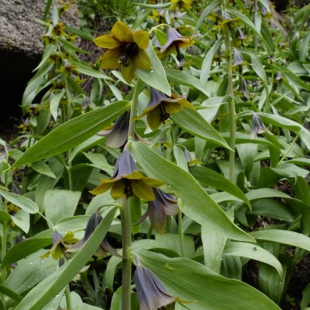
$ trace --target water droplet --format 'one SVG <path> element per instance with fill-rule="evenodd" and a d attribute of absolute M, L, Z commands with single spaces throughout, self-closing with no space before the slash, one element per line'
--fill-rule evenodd
<path fill-rule="evenodd" d="M 32 262 L 28 263 L 31 265 L 34 263 Z"/>
<path fill-rule="evenodd" d="M 44 263 L 44 260 L 40 260 L 40 263 Z"/>
<path fill-rule="evenodd" d="M 154 70 L 152 69 L 149 71 L 152 73 L 154 73 Z"/>

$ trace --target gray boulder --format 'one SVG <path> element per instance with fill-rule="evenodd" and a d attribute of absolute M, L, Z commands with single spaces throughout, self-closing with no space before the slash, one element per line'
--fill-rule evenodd
<path fill-rule="evenodd" d="M 0 93 L 1 99 L 0 130 L 9 125 L 12 121 L 12 117 L 20 117 L 20 107 L 22 95 L 27 83 L 31 77 L 33 69 L 37 66 L 40 61 L 43 50 L 42 36 L 45 32 L 45 27 L 36 21 L 36 19 L 43 19 L 46 1 L 38 0 L 0 0 Z M 78 11 L 76 6 L 71 6 L 64 16 L 63 23 L 74 27 L 78 27 Z M 70 3 L 70 0 L 66 0 L 62 2 Z"/>

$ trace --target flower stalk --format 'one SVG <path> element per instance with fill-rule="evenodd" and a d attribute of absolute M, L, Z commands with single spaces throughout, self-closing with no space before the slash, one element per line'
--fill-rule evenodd
<path fill-rule="evenodd" d="M 121 216 L 121 220 L 122 238 L 123 251 L 122 256 L 123 254 L 122 277 L 122 309 L 131 309 L 131 272 L 132 268 L 131 249 L 131 222 L 129 205 L 128 200 L 125 196 L 122 200 Z"/>
<path fill-rule="evenodd" d="M 236 123 L 235 116 L 236 118 L 235 105 L 234 95 L 233 88 L 232 74 L 233 62 L 233 58 L 231 54 L 231 48 L 230 37 L 228 31 L 228 26 L 224 27 L 226 42 L 225 41 L 226 49 L 228 56 L 228 93 L 231 98 L 230 105 L 229 118 L 230 116 L 230 141 L 229 162 L 229 180 L 233 182 L 234 182 L 235 157 L 235 141 Z"/>

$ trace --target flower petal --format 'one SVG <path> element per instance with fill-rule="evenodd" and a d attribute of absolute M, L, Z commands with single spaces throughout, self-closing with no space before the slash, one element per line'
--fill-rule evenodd
<path fill-rule="evenodd" d="M 154 109 L 149 111 L 147 115 L 147 122 L 150 128 L 154 131 L 162 124 L 160 113 L 161 113 L 159 106 L 158 106 Z"/>
<path fill-rule="evenodd" d="M 132 189 L 134 194 L 141 199 L 145 200 L 150 201 L 154 200 L 155 198 L 154 194 L 150 186 L 147 185 L 147 184 L 140 180 L 133 180 L 132 183 Z"/>
<path fill-rule="evenodd" d="M 148 213 L 151 224 L 151 225 L 156 232 L 162 235 L 164 233 L 166 222 L 166 214 L 163 207 L 159 202 L 159 201 L 155 199 L 154 201 L 150 201 L 149 204 L 148 209 Z"/>
<path fill-rule="evenodd" d="M 123 197 L 125 197 L 125 185 L 123 180 L 118 180 L 120 181 L 115 182 L 112 187 L 110 193 L 113 199 L 115 200 L 119 199 Z"/>
<path fill-rule="evenodd" d="M 114 171 L 113 176 L 114 179 L 119 179 L 123 177 L 125 177 L 133 173 L 133 172 L 138 170 L 138 169 L 131 155 L 128 151 L 129 150 L 124 150 L 117 160 L 116 162 Z"/>
<path fill-rule="evenodd" d="M 121 67 L 121 71 L 122 75 L 127 83 L 130 84 L 134 76 L 135 72 L 137 68 L 134 63 L 132 58 L 130 59 L 129 60 L 129 66 L 126 67 L 122 65 Z"/>
<path fill-rule="evenodd" d="M 179 112 L 183 109 L 183 106 L 181 105 L 177 102 L 170 102 L 165 105 L 165 109 L 167 113 L 172 114 Z"/>
<path fill-rule="evenodd" d="M 109 183 L 104 183 L 100 185 L 91 191 L 89 192 L 94 195 L 98 195 L 103 193 L 107 191 L 111 188 L 113 183 L 111 182 Z"/>
<path fill-rule="evenodd" d="M 129 111 L 127 111 L 117 119 L 114 126 L 112 130 L 109 134 L 106 141 L 106 145 L 113 148 L 118 148 L 124 145 L 127 140 L 129 125 L 129 119 L 130 115 Z"/>
<path fill-rule="evenodd" d="M 111 31 L 111 32 L 115 37 L 118 40 L 122 42 L 133 42 L 133 38 L 132 33 L 129 27 L 124 23 L 120 21 L 117 21 L 114 25 Z"/>
<path fill-rule="evenodd" d="M 139 48 L 137 53 L 138 54 L 133 57 L 133 61 L 135 66 L 136 67 L 142 70 L 150 70 L 152 66 L 151 65 L 151 61 L 149 55 L 143 50 Z"/>
<path fill-rule="evenodd" d="M 144 177 L 142 180 L 148 185 L 154 187 L 159 187 L 165 184 L 165 182 L 160 180 L 155 179 L 147 177 Z"/>
<path fill-rule="evenodd" d="M 154 273 L 149 269 L 142 266 L 140 262 L 137 260 L 136 270 L 134 275 L 138 297 L 140 302 L 140 310 L 156 310 L 161 307 L 169 304 L 176 300 L 175 298 L 168 294 L 168 293 L 163 286 L 160 281 Z"/>
<path fill-rule="evenodd" d="M 148 47 L 149 43 L 149 33 L 146 31 L 141 30 L 137 30 L 137 31 L 132 32 L 133 41 L 138 45 L 140 49 L 144 50 Z"/>
<path fill-rule="evenodd" d="M 119 41 L 111 34 L 106 34 L 108 35 L 103 35 L 98 37 L 94 39 L 94 43 L 98 46 L 102 48 L 111 49 L 115 48 L 121 45 L 123 43 Z"/>
<path fill-rule="evenodd" d="M 101 69 L 114 69 L 120 67 L 120 65 L 119 60 L 122 55 L 122 51 L 123 51 L 122 47 L 117 47 L 117 48 L 109 50 L 106 52 L 104 54 L 102 58 L 101 65 Z"/>

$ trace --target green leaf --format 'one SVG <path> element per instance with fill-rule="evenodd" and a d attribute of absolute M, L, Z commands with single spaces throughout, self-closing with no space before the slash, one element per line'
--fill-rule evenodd
<path fill-rule="evenodd" d="M 20 228 L 26 233 L 30 232 L 29 231 L 30 225 L 30 216 L 28 212 L 23 210 L 19 210 L 15 215 L 11 217 L 14 224 Z"/>
<path fill-rule="evenodd" d="M 58 109 L 60 101 L 63 97 L 65 92 L 65 89 L 61 89 L 63 90 L 60 92 L 51 99 L 50 104 L 50 110 L 55 122 L 57 121 L 58 117 Z"/>
<path fill-rule="evenodd" d="M 217 0 L 215 1 L 211 1 L 208 6 L 205 7 L 198 20 L 196 25 L 195 32 L 195 34 L 203 23 L 204 23 L 207 16 L 221 3 L 221 0 Z"/>
<path fill-rule="evenodd" d="M 34 69 L 34 71 L 38 70 L 41 66 L 47 62 L 47 60 L 56 49 L 56 45 L 52 44 L 49 44 L 44 50 L 42 57 L 42 59 L 38 66 Z"/>
<path fill-rule="evenodd" d="M 177 113 L 171 115 L 170 117 L 179 127 L 195 136 L 199 137 L 206 140 L 229 149 L 229 147 L 227 143 L 218 132 L 214 129 L 212 125 L 207 122 L 196 110 L 192 110 L 185 107 L 183 110 Z"/>
<path fill-rule="evenodd" d="M 223 41 L 223 38 L 221 38 L 216 41 L 216 42 L 208 52 L 204 58 L 201 69 L 200 78 L 201 83 L 206 86 L 210 74 L 210 70 L 212 63 L 213 57 L 214 55 L 218 50 Z"/>
<path fill-rule="evenodd" d="M 270 48 L 273 46 L 269 46 L 267 42 L 265 41 L 264 37 L 262 37 L 260 33 L 256 28 L 252 21 L 250 20 L 244 15 L 240 12 L 234 9 L 229 8 L 227 11 L 230 15 L 237 17 L 254 32 L 265 44 L 266 48 L 267 46 L 268 51 L 272 53 L 274 51 Z"/>
<path fill-rule="evenodd" d="M 52 83 L 51 82 L 51 81 L 45 79 L 45 74 L 52 68 L 53 64 L 51 62 L 47 62 L 42 65 L 42 66 L 38 71 L 34 77 L 29 81 L 27 86 L 24 92 L 22 100 L 22 106 L 26 106 L 31 104 L 36 95 L 43 89 Z"/>
<path fill-rule="evenodd" d="M 251 233 L 251 236 L 258 240 L 262 240 L 280 243 L 294 246 L 310 251 L 310 238 L 302 234 L 290 231 L 281 230 L 275 229 L 269 229 L 271 230 L 265 229 L 267 230 L 262 230 L 254 232 Z"/>
<path fill-rule="evenodd" d="M 44 206 L 45 214 L 48 220 L 54 225 L 60 220 L 64 218 L 73 216 L 78 205 L 81 194 L 82 193 L 77 191 L 63 190 L 48 190 L 44 196 L 44 200 L 43 204 Z"/>
<path fill-rule="evenodd" d="M 168 293 L 190 303 L 183 304 L 189 309 L 196 310 L 229 310 L 233 309 L 244 310 L 260 310 L 262 309 L 275 310 L 281 309 L 263 294 L 252 287 L 240 281 L 225 278 L 199 263 L 185 258 L 169 258 L 162 255 L 150 252 L 142 251 L 137 253 L 142 264 L 153 271 L 162 282 Z"/>
<path fill-rule="evenodd" d="M 184 235 L 183 238 L 182 242 L 182 246 L 181 248 L 180 239 L 180 235 L 176 234 L 167 233 L 162 235 L 156 234 L 155 239 L 155 240 L 160 242 L 163 246 L 164 247 L 177 253 L 178 253 L 179 256 L 187 258 L 191 258 L 195 253 L 195 247 L 193 237 L 189 235 Z"/>
<path fill-rule="evenodd" d="M 207 96 L 210 97 L 210 93 L 209 92 L 199 79 L 198 79 L 192 75 L 186 72 L 174 69 L 167 69 L 166 72 L 168 79 L 173 82 L 179 84 L 188 86 L 192 88 L 195 88 L 199 90 Z"/>
<path fill-rule="evenodd" d="M 310 132 L 300 124 L 287 118 L 278 115 L 263 113 L 257 113 L 265 123 L 268 123 L 277 126 L 281 128 L 285 128 L 291 130 L 296 133 L 300 135 L 302 140 L 306 145 L 309 150 L 310 148 Z"/>
<path fill-rule="evenodd" d="M 77 66 L 76 71 L 82 74 L 86 74 L 85 75 L 101 79 L 110 80 L 112 79 L 100 71 L 95 70 L 88 66 L 82 64 L 78 62 L 72 61 L 73 64 Z"/>
<path fill-rule="evenodd" d="M 41 161 L 33 162 L 31 165 L 31 166 L 33 169 L 41 174 L 45 175 L 52 178 L 56 179 L 56 177 L 52 170 L 50 168 L 44 161 L 40 160 Z"/>
<path fill-rule="evenodd" d="M 7 222 L 11 222 L 12 220 L 11 216 L 7 211 L 1 210 L 0 211 L 0 223 L 4 224 L 2 223 Z"/>
<path fill-rule="evenodd" d="M 19 294 L 23 294 L 33 287 L 46 278 L 58 268 L 58 262 L 51 257 L 44 259 L 45 260 L 40 259 L 40 256 L 47 252 L 43 249 L 31 254 L 25 258 L 18 261 L 18 265 L 11 272 L 5 282 L 5 285 L 15 292 Z M 23 303 L 24 299 L 20 302 Z M 20 306 L 18 304 L 17 308 Z"/>
<path fill-rule="evenodd" d="M 258 261 L 263 262 L 275 268 L 277 271 L 280 277 L 283 278 L 283 269 L 281 264 L 276 258 L 276 257 L 264 249 L 256 245 L 251 244 L 242 242 L 228 242 L 225 247 L 223 255 L 228 255 L 244 257 Z"/>
<path fill-rule="evenodd" d="M 19 302 L 24 298 L 22 296 L 18 294 L 14 291 L 3 285 L 0 285 L 0 293 L 13 299 Z"/>
<path fill-rule="evenodd" d="M 274 198 L 276 197 L 288 199 L 292 199 L 292 197 L 280 191 L 274 189 L 268 188 L 263 188 L 259 189 L 253 190 L 247 193 L 246 196 L 247 197 L 249 201 L 265 198 Z"/>
<path fill-rule="evenodd" d="M 39 208 L 36 203 L 29 199 L 20 195 L 15 194 L 1 190 L 0 191 L 0 195 L 4 198 L 30 214 L 34 214 L 38 212 L 39 210 Z"/>
<path fill-rule="evenodd" d="M 222 175 L 218 173 L 213 170 L 200 166 L 193 166 L 195 167 L 190 167 L 190 172 L 200 183 L 203 187 L 207 187 L 211 186 L 211 187 L 225 191 L 230 194 L 235 196 L 243 201 L 250 207 L 251 207 L 250 203 L 248 199 L 244 193 L 233 183 Z"/>
<path fill-rule="evenodd" d="M 108 106 L 97 109 L 77 117 L 63 124 L 52 131 L 26 151 L 14 164 L 11 169 L 15 168 L 21 165 L 28 164 L 35 161 L 62 153 L 78 145 L 98 132 L 103 128 L 107 126 L 120 115 L 126 111 L 130 106 L 130 102 L 126 101 L 118 101 Z"/>
<path fill-rule="evenodd" d="M 203 189 L 199 185 L 195 179 L 190 174 L 174 164 L 166 160 L 152 150 L 144 144 L 140 142 L 132 142 L 129 146 L 130 151 L 138 163 L 149 177 L 158 179 L 166 182 L 167 185 L 166 190 L 171 192 L 175 192 L 180 199 L 179 205 L 183 213 L 200 224 L 211 227 L 216 231 L 227 237 L 238 240 L 252 242 L 253 240 L 243 231 L 234 225 L 225 213 Z"/>
<path fill-rule="evenodd" d="M 35 238 L 35 237 L 27 239 L 21 242 L 16 244 L 8 250 L 2 262 L 2 268 L 4 268 L 14 263 L 19 261 L 20 259 L 24 258 L 37 251 L 47 246 L 51 245 L 53 241 L 52 238 L 52 234 L 50 238 Z"/>
<path fill-rule="evenodd" d="M 213 229 L 206 226 L 202 226 L 201 229 L 201 237 L 203 245 L 204 261 L 205 266 L 218 273 L 220 273 L 222 260 L 222 256 L 223 252 L 226 242 L 227 238 L 224 237 L 215 231 Z"/>
<path fill-rule="evenodd" d="M 272 196 L 272 199 L 260 199 L 256 201 L 256 202 L 252 204 L 252 211 L 247 213 L 249 214 L 253 214 L 253 215 L 270 217 L 270 218 L 282 220 L 287 221 L 294 221 L 294 216 L 288 205 L 287 205 L 280 201 L 276 200 L 275 201 Z"/>
<path fill-rule="evenodd" d="M 136 75 L 145 83 L 169 96 L 171 96 L 171 91 L 170 86 L 167 79 L 166 73 L 163 67 L 161 62 L 158 58 L 153 49 L 151 41 L 146 51 L 150 57 L 151 62 L 152 66 L 152 70 L 143 70 L 137 69 L 136 71 Z"/>
<path fill-rule="evenodd" d="M 114 207 L 109 210 L 104 218 L 97 227 L 91 236 L 80 251 L 70 260 L 52 274 L 46 278 L 27 294 L 20 304 L 17 306 L 16 310 L 35 310 L 40 309 L 44 306 L 58 294 L 76 275 L 89 260 L 98 247 L 107 232 L 114 217 L 117 208 Z"/>
<path fill-rule="evenodd" d="M 268 92 L 268 86 L 267 77 L 265 71 L 261 62 L 257 56 L 252 52 L 248 50 L 244 50 L 238 49 L 239 52 L 246 55 L 250 56 L 251 60 L 252 67 L 255 72 L 262 81 L 267 92 Z"/>

